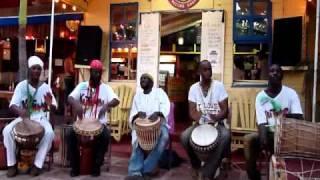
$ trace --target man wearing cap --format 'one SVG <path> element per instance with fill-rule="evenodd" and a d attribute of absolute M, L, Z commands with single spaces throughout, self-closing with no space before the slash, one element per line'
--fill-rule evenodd
<path fill-rule="evenodd" d="M 118 98 L 110 86 L 101 82 L 101 78 L 103 66 L 100 60 L 92 60 L 90 64 L 90 80 L 88 81 L 79 83 L 69 96 L 68 101 L 73 108 L 77 116 L 78 120 L 82 120 L 84 118 L 91 118 L 98 119 L 103 126 L 103 132 L 96 137 L 96 141 L 92 148 L 93 148 L 93 165 L 91 175 L 94 176 L 100 176 L 100 167 L 103 163 L 104 155 L 107 150 L 108 145 L 109 141 L 110 133 L 106 127 L 107 119 L 105 115 L 107 111 L 119 104 Z M 70 162 L 71 167 L 70 176 L 74 177 L 79 175 L 80 165 L 80 159 L 79 146 L 77 136 L 73 130 L 72 131 L 68 139 L 69 144 Z"/>
<path fill-rule="evenodd" d="M 16 145 L 14 137 L 12 131 L 16 124 L 21 121 L 27 121 L 31 120 L 39 122 L 44 129 L 44 133 L 43 137 L 38 145 L 38 149 L 35 158 L 33 167 L 31 169 L 30 174 L 34 176 L 38 176 L 43 165 L 47 153 L 50 149 L 54 138 L 54 133 L 51 125 L 47 118 L 47 112 L 51 110 L 56 109 L 57 103 L 48 84 L 44 83 L 39 80 L 41 72 L 43 69 L 43 62 L 39 57 L 35 56 L 31 56 L 28 60 L 28 79 L 22 81 L 17 85 L 15 90 L 11 101 L 9 106 L 10 110 L 19 116 L 19 117 L 14 120 L 3 129 L 4 143 L 6 150 L 8 171 L 7 174 L 8 177 L 12 177 L 17 174 L 16 151 Z"/>
<path fill-rule="evenodd" d="M 140 85 L 142 89 L 137 90 L 137 92 L 134 97 L 132 106 L 129 118 L 129 123 L 132 130 L 132 152 L 131 157 L 129 162 L 128 173 L 126 180 L 135 179 L 148 179 L 153 171 L 157 166 L 159 159 L 167 144 L 169 138 L 168 127 L 168 117 L 170 109 L 170 102 L 168 97 L 166 93 L 160 88 L 153 87 L 154 84 L 152 76 L 149 74 L 143 74 L 140 79 Z M 156 121 L 159 117 L 161 120 L 161 131 L 160 136 L 156 145 L 153 150 L 148 153 L 144 152 L 142 148 L 139 145 L 137 141 L 135 126 L 135 120 L 140 118 L 142 119 L 147 118 L 152 121 Z"/>

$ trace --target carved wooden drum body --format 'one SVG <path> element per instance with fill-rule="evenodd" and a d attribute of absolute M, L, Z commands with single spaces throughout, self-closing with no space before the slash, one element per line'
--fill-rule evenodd
<path fill-rule="evenodd" d="M 160 136 L 161 131 L 160 126 L 161 128 L 161 122 L 160 118 L 153 122 L 147 119 L 143 119 L 137 118 L 139 119 L 135 120 L 135 128 L 137 136 L 138 142 L 141 148 L 146 151 L 150 151 L 155 147 Z"/>
<path fill-rule="evenodd" d="M 214 150 L 218 143 L 220 136 L 220 134 L 217 128 L 216 129 L 213 125 L 207 124 L 203 124 L 198 126 L 192 131 L 190 140 L 190 144 L 193 149 L 197 155 L 199 159 L 203 161 L 207 161 L 208 158 L 210 153 Z"/>
<path fill-rule="evenodd" d="M 16 124 L 14 128 L 13 129 L 13 134 L 18 147 L 25 149 L 34 149 L 38 145 L 42 138 L 44 134 L 44 128 L 37 122 L 32 120 L 26 119 Z"/>
<path fill-rule="evenodd" d="M 78 140 L 81 146 L 91 146 L 95 139 L 95 137 L 102 133 L 103 129 L 103 125 L 96 119 L 89 118 L 85 118 L 81 120 L 77 120 L 73 125 L 73 128 L 75 132 L 78 136 Z"/>

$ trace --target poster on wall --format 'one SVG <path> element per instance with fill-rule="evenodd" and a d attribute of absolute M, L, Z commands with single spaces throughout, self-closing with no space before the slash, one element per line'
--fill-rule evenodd
<path fill-rule="evenodd" d="M 153 76 L 154 80 L 154 86 L 157 87 L 158 85 L 159 60 L 160 42 L 160 13 L 141 13 L 140 23 L 138 27 L 138 50 L 137 73 L 137 86 L 140 86 L 140 78 L 142 74 L 147 73 Z"/>
<path fill-rule="evenodd" d="M 224 14 L 222 10 L 218 10 L 220 11 L 210 11 L 202 12 L 202 17 L 201 52 L 201 60 L 207 59 L 211 64 L 213 73 L 213 78 L 218 80 L 223 81 L 224 54 L 224 43 L 225 25 L 223 16 Z"/>

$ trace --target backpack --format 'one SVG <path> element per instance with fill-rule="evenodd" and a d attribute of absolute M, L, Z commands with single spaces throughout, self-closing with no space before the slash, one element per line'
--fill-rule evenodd
<path fill-rule="evenodd" d="M 170 170 L 168 169 L 172 168 L 177 167 L 182 163 L 185 161 L 185 160 L 180 157 L 176 152 L 177 151 L 166 149 L 162 154 L 159 160 L 158 164 L 159 168 Z"/>

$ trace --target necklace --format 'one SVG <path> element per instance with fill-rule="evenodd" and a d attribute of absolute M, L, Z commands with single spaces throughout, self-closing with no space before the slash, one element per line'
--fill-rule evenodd
<path fill-rule="evenodd" d="M 29 81 L 27 81 L 27 101 L 28 115 L 30 116 L 33 110 L 32 107 L 33 102 L 35 98 L 37 91 L 38 91 L 39 83 L 37 83 L 35 90 L 35 91 L 32 96 L 30 93 L 29 85 Z"/>

